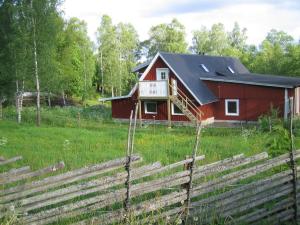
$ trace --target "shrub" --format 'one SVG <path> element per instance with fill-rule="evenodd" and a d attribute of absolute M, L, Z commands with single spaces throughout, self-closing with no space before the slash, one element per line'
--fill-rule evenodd
<path fill-rule="evenodd" d="M 282 154 L 290 150 L 290 138 L 289 131 L 282 126 L 284 125 L 277 125 L 273 127 L 271 132 L 267 134 L 266 146 L 269 151 L 270 155 L 272 155 L 273 156 Z"/>

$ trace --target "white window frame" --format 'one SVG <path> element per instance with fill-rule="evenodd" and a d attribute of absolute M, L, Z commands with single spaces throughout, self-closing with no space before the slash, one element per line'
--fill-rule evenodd
<path fill-rule="evenodd" d="M 156 80 L 168 80 L 169 78 L 169 69 L 167 68 L 156 68 Z M 161 79 L 161 72 L 165 72 L 166 74 L 166 78 L 165 79 Z"/>
<path fill-rule="evenodd" d="M 240 113 L 239 106 L 239 99 L 225 99 L 225 115 L 228 116 L 239 116 L 239 111 Z M 237 106 L 237 110 L 236 110 L 237 112 L 236 113 L 232 113 L 228 112 L 228 103 L 230 102 L 235 102 Z"/>
<path fill-rule="evenodd" d="M 183 111 L 182 113 L 175 113 L 174 107 L 175 105 L 173 102 L 171 105 L 171 111 L 172 115 L 184 115 Z"/>
<path fill-rule="evenodd" d="M 145 101 L 144 104 L 144 110 L 145 114 L 157 114 L 157 102 L 147 101 Z M 150 103 L 152 103 L 156 105 L 156 112 L 148 112 L 147 108 L 147 104 Z"/>

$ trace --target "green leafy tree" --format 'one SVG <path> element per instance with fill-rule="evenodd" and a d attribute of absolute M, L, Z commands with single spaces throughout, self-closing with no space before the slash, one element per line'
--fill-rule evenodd
<path fill-rule="evenodd" d="M 62 93 L 64 99 L 65 94 L 81 96 L 83 103 L 91 92 L 93 79 L 95 71 L 95 59 L 93 53 L 93 45 L 89 38 L 87 34 L 87 26 L 85 22 L 80 20 L 76 18 L 72 18 L 66 22 L 63 31 L 60 36 L 58 47 L 58 56 L 57 60 L 59 64 L 59 69 L 57 78 L 55 81 L 57 87 L 56 91 Z"/>
<path fill-rule="evenodd" d="M 150 38 L 143 43 L 143 47 L 146 48 L 147 56 L 149 58 L 153 57 L 158 51 L 163 51 L 177 53 L 186 53 L 187 51 L 187 43 L 185 39 L 185 27 L 176 19 L 172 19 L 171 23 L 165 24 L 161 24 L 151 27 L 149 34 Z"/>
<path fill-rule="evenodd" d="M 120 23 L 117 25 L 113 25 L 111 18 L 106 15 L 102 17 L 100 26 L 98 29 L 98 42 L 99 46 L 98 51 L 98 77 L 98 82 L 101 82 L 102 91 L 106 90 L 106 93 L 110 92 L 113 97 L 117 92 L 120 96 L 125 91 L 127 92 L 132 83 L 134 76 L 131 71 L 134 66 L 137 59 L 136 56 L 138 51 L 139 43 L 137 32 L 131 24 Z"/>
<path fill-rule="evenodd" d="M 224 25 L 220 23 L 216 24 L 213 24 L 210 30 L 209 31 L 206 27 L 202 27 L 201 30 L 193 32 L 193 43 L 192 48 L 193 52 L 200 53 L 200 54 L 217 55 L 223 55 L 224 51 L 229 48 L 229 42 L 227 33 L 225 31 Z"/>

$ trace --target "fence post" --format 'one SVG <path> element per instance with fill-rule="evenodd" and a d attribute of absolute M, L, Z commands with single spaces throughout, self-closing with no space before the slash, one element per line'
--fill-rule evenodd
<path fill-rule="evenodd" d="M 293 175 L 293 188 L 294 206 L 294 211 L 295 209 L 294 217 L 296 224 L 297 222 L 298 214 L 298 210 L 297 191 L 297 165 L 295 159 L 295 148 L 294 143 L 293 126 L 294 108 L 293 96 L 292 98 L 291 96 L 290 101 L 290 142 L 290 163 Z"/>
<path fill-rule="evenodd" d="M 187 169 L 191 172 L 189 173 L 190 179 L 186 186 L 187 192 L 187 198 L 185 202 L 185 209 L 184 214 L 183 224 L 187 224 L 189 215 L 190 206 L 192 189 L 193 187 L 193 175 L 195 163 L 195 161 L 198 149 L 200 137 L 202 127 L 201 123 L 197 126 L 196 139 L 196 140 L 193 151 L 192 160 L 188 165 L 187 163 Z"/>
<path fill-rule="evenodd" d="M 132 124 L 133 115 L 133 111 L 131 111 L 129 127 L 128 132 L 127 152 L 127 158 L 125 166 L 125 169 L 127 173 L 127 177 L 125 182 L 126 190 L 126 197 L 124 203 L 124 208 L 126 213 L 125 216 L 125 220 L 126 224 L 130 224 L 130 210 L 131 186 L 131 167 L 132 155 L 134 147 L 134 139 L 136 126 L 138 110 L 138 105 L 136 105 L 134 119 L 134 124 Z"/>

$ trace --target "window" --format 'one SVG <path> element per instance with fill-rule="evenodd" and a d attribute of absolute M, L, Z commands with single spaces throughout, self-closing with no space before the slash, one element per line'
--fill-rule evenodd
<path fill-rule="evenodd" d="M 208 68 L 203 64 L 200 64 L 203 69 L 205 72 L 209 72 Z"/>
<path fill-rule="evenodd" d="M 225 114 L 228 116 L 239 116 L 239 100 L 237 99 L 226 99 L 225 102 Z"/>
<path fill-rule="evenodd" d="M 229 71 L 233 74 L 236 72 L 229 66 L 227 67 Z"/>
<path fill-rule="evenodd" d="M 168 78 L 169 73 L 169 69 L 167 68 L 157 68 L 156 71 L 156 79 L 159 80 L 167 80 Z"/>
<path fill-rule="evenodd" d="M 172 103 L 172 115 L 185 115 L 183 113 L 176 105 Z"/>
<path fill-rule="evenodd" d="M 145 102 L 144 105 L 145 114 L 157 114 L 157 103 L 155 102 Z"/>

